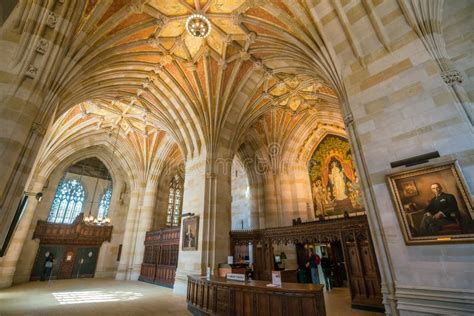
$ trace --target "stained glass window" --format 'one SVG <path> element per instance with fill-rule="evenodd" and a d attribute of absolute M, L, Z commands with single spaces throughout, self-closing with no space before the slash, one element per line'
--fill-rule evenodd
<path fill-rule="evenodd" d="M 108 216 L 108 212 L 109 210 L 112 193 L 112 186 L 109 186 L 102 196 L 99 203 L 98 218 L 104 218 Z"/>
<path fill-rule="evenodd" d="M 57 223 L 63 223 L 68 224 L 72 223 L 75 219 L 83 210 L 85 199 L 85 190 L 81 183 L 75 179 L 63 179 L 60 182 L 57 189 L 55 197 L 52 204 L 48 218 L 48 222 Z"/>
<path fill-rule="evenodd" d="M 172 180 L 170 184 L 168 202 L 167 218 L 166 225 L 169 226 L 180 226 L 180 220 L 182 208 L 182 180 L 177 174 Z"/>

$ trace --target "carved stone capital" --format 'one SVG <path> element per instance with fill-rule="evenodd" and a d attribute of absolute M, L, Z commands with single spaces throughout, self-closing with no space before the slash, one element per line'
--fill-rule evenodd
<path fill-rule="evenodd" d="M 206 179 L 214 179 L 216 178 L 216 174 L 213 172 L 207 172 L 206 175 Z"/>
<path fill-rule="evenodd" d="M 54 12 L 50 11 L 47 18 L 46 23 L 47 26 L 54 29 L 56 26 L 58 21 L 58 17 Z"/>
<path fill-rule="evenodd" d="M 148 44 L 153 47 L 156 48 L 160 48 L 160 40 L 157 38 L 150 38 L 147 40 L 147 44 Z"/>
<path fill-rule="evenodd" d="M 225 59 L 224 58 L 218 61 L 218 66 L 223 70 L 225 70 L 227 67 L 227 63 Z"/>
<path fill-rule="evenodd" d="M 346 126 L 351 125 L 353 123 L 354 119 L 353 114 L 351 113 L 347 113 L 344 117 L 344 122 Z"/>
<path fill-rule="evenodd" d="M 254 70 L 258 71 L 263 70 L 261 71 L 265 70 L 265 65 L 261 62 L 263 61 L 257 60 L 253 63 L 253 66 Z"/>
<path fill-rule="evenodd" d="M 250 59 L 251 57 L 249 53 L 245 51 L 241 51 L 240 54 L 240 58 L 244 61 L 246 61 Z"/>
<path fill-rule="evenodd" d="M 447 85 L 462 84 L 463 80 L 463 77 L 461 73 L 457 70 L 451 70 L 441 73 L 441 76 L 443 80 Z"/>
<path fill-rule="evenodd" d="M 232 17 L 233 24 L 236 26 L 240 26 L 240 25 L 242 22 L 242 15 L 240 14 L 233 14 Z"/>
<path fill-rule="evenodd" d="M 37 46 L 36 47 L 36 52 L 43 55 L 46 53 L 49 46 L 49 42 L 45 39 L 40 39 Z"/>
<path fill-rule="evenodd" d="M 25 74 L 28 77 L 33 79 L 35 78 L 38 71 L 38 68 L 31 64 L 27 67 Z"/>
<path fill-rule="evenodd" d="M 46 128 L 41 124 L 37 122 L 34 122 L 32 126 L 32 132 L 37 135 L 42 136 L 44 136 L 46 132 Z"/>
<path fill-rule="evenodd" d="M 161 17 L 157 17 L 154 21 L 154 24 L 158 26 L 158 27 L 162 27 L 167 23 L 168 19 L 164 16 L 159 16 Z"/>
<path fill-rule="evenodd" d="M 144 10 L 145 4 L 150 0 L 132 0 L 130 4 L 130 5 L 129 9 L 131 13 L 139 14 L 144 12 Z"/>
<path fill-rule="evenodd" d="M 186 68 L 187 66 L 188 70 L 192 71 L 196 71 L 197 69 L 197 68 L 196 64 L 192 62 L 188 62 L 187 64 L 186 62 Z"/>
<path fill-rule="evenodd" d="M 168 65 L 168 64 L 172 63 L 173 59 L 171 55 L 165 54 L 167 55 L 163 55 L 160 61 L 160 64 L 164 66 Z"/>
<path fill-rule="evenodd" d="M 247 35 L 247 40 L 249 44 L 251 44 L 255 43 L 255 42 L 257 38 L 257 34 L 254 32 L 249 32 Z"/>

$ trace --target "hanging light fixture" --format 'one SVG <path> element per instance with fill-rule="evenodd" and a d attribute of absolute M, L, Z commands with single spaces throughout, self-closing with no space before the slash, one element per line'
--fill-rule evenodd
<path fill-rule="evenodd" d="M 107 209 L 107 214 L 103 217 L 97 217 L 97 218 L 92 215 L 92 209 L 97 190 L 98 182 L 99 182 L 99 178 L 97 175 L 96 180 L 96 182 L 92 199 L 91 204 L 89 210 L 89 215 L 84 217 L 84 223 L 92 225 L 97 225 L 101 226 L 105 225 L 109 225 L 111 222 L 110 218 L 108 216 L 108 211 Z M 108 176 L 107 178 L 110 182 L 111 181 L 110 176 L 107 172 Z M 100 202 L 99 200 L 99 204 L 100 206 Z"/>
<path fill-rule="evenodd" d="M 211 30 L 211 24 L 209 20 L 203 15 L 199 14 L 193 14 L 187 18 L 186 23 L 186 29 L 188 33 L 194 37 L 200 38 L 204 38 L 209 35 L 209 34 Z"/>

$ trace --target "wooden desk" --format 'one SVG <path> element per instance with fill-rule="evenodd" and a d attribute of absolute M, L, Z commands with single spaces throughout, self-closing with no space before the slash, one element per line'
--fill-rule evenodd
<path fill-rule="evenodd" d="M 212 277 L 209 281 L 206 277 L 194 276 L 188 276 L 188 283 L 187 296 L 188 310 L 194 315 L 270 315 L 274 316 L 283 315 L 293 316 L 300 315 L 304 316 L 315 315 L 321 316 L 326 315 L 323 293 L 323 285 L 304 284 L 292 283 L 283 283 L 281 288 L 265 286 L 270 282 L 264 281 L 249 281 L 245 282 L 229 281 L 223 278 L 217 277 Z"/>

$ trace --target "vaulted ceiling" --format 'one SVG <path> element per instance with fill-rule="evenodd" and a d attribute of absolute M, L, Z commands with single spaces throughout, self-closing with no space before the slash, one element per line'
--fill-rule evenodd
<path fill-rule="evenodd" d="M 250 131 L 258 131 L 258 122 L 265 119 L 266 113 L 281 111 L 298 119 L 299 124 L 307 124 L 308 133 L 321 121 L 334 120 L 343 127 L 336 91 L 332 88 L 339 79 L 331 56 L 318 29 L 319 18 L 314 9 L 315 1 L 267 0 L 175 0 L 89 0 L 63 3 L 61 8 L 71 20 L 68 31 L 73 35 L 61 40 L 62 58 L 58 61 L 45 107 L 45 117 L 58 103 L 57 117 L 76 106 L 81 115 L 94 118 L 96 126 L 112 131 L 118 128 L 125 137 L 147 136 L 161 131 L 170 135 L 181 149 L 184 157 L 190 157 L 204 149 L 210 149 L 223 145 L 235 152 L 248 136 Z M 211 23 L 211 33 L 205 38 L 194 38 L 185 29 L 186 20 L 193 12 L 205 15 Z M 34 14 L 31 4 L 26 0 L 25 8 Z"/>

